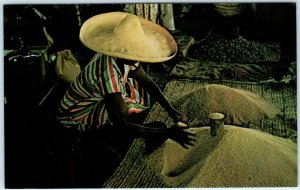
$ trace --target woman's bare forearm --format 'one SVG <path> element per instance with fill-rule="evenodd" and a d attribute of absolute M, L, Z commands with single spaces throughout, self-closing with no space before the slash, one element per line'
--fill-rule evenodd
<path fill-rule="evenodd" d="M 167 99 L 166 99 L 158 85 L 153 81 L 152 80 L 147 82 L 146 82 L 143 84 L 142 85 L 146 91 L 150 94 L 151 97 L 154 97 L 157 102 L 168 112 L 172 111 L 174 109 Z"/>

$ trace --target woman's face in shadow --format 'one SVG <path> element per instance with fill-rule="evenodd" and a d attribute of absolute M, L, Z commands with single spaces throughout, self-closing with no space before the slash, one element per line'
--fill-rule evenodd
<path fill-rule="evenodd" d="M 128 65 L 133 65 L 139 61 L 136 61 L 130 60 L 119 58 L 117 58 L 117 63 L 120 63 Z"/>

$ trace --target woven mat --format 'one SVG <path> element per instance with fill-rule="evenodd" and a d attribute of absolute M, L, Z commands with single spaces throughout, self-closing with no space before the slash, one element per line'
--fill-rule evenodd
<path fill-rule="evenodd" d="M 257 82 L 270 80 L 273 78 L 271 68 L 273 64 L 254 63 L 248 64 L 217 62 L 206 62 L 195 59 L 189 58 L 185 58 L 187 59 L 180 60 L 175 66 L 169 75 L 174 79 L 184 79 L 207 80 L 225 80 L 246 81 Z"/>
<path fill-rule="evenodd" d="M 295 140 L 297 139 L 296 126 L 296 88 L 286 84 L 266 84 L 246 82 L 232 82 L 220 81 L 210 82 L 191 80 L 171 80 L 166 86 L 164 93 L 167 99 L 171 100 L 194 90 L 196 90 L 207 84 L 211 84 L 212 83 L 226 85 L 230 87 L 251 91 L 261 96 L 265 99 L 271 102 L 281 110 L 281 117 L 275 118 L 277 119 L 271 122 L 274 124 L 274 129 L 264 128 L 264 124 L 262 121 L 260 130 Z M 156 188 L 167 187 L 157 175 L 148 167 L 144 161 L 144 155 L 145 145 L 143 139 L 135 139 L 125 157 L 115 172 L 104 185 L 105 188 Z M 147 123 L 154 121 L 161 121 L 171 125 L 172 121 L 160 105 L 156 103 L 151 110 L 145 121 Z"/>

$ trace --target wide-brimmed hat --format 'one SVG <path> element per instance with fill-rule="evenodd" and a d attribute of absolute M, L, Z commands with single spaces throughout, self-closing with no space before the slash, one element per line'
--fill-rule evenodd
<path fill-rule="evenodd" d="M 163 27 L 153 22 L 129 13 L 121 12 L 111 12 L 97 15 L 90 18 L 84 22 L 80 30 L 80 39 L 85 46 L 94 51 L 107 55 L 119 58 L 151 63 L 167 61 L 175 56 L 177 52 L 177 46 L 176 42 L 170 33 Z"/>

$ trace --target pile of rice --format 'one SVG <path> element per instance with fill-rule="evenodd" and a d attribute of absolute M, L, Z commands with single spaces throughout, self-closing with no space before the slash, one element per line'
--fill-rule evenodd
<path fill-rule="evenodd" d="M 147 165 L 160 176 L 165 184 L 171 187 L 284 187 L 297 186 L 297 145 L 290 140 L 257 131 L 253 129 L 249 129 L 226 125 L 223 130 L 215 137 L 211 136 L 208 127 L 196 128 L 187 129 L 197 134 L 196 135 L 197 140 L 195 146 L 189 149 L 185 149 L 172 140 L 168 140 L 159 148 L 154 152 L 146 157 Z"/>
<path fill-rule="evenodd" d="M 172 102 L 172 105 L 184 115 L 188 121 L 189 126 L 194 127 L 204 126 L 209 124 L 209 120 L 208 115 L 215 112 L 223 113 L 226 118 L 224 123 L 229 124 L 241 126 L 259 122 L 262 119 L 271 119 L 275 117 L 278 111 L 273 105 L 268 102 L 264 100 L 259 96 L 249 91 L 238 89 L 232 88 L 224 85 L 212 84 L 211 85 L 207 85 L 197 90 L 184 95 L 176 100 Z"/>

